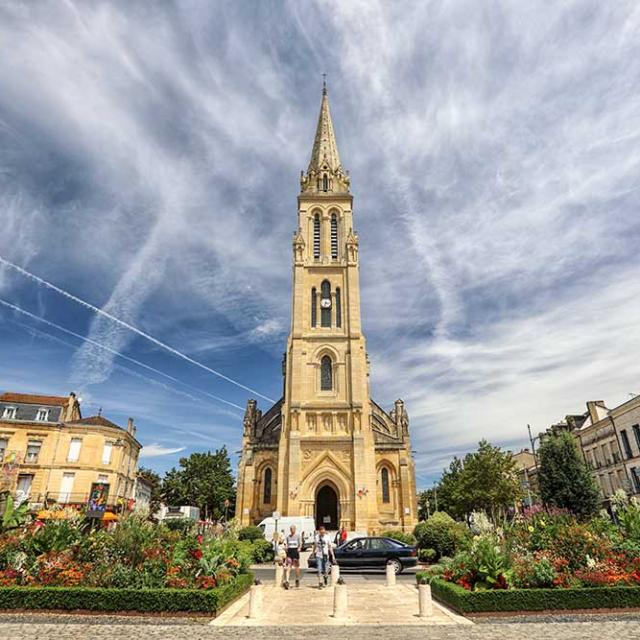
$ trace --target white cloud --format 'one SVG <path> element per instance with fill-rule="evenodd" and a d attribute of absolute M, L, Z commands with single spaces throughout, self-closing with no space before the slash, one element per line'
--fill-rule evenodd
<path fill-rule="evenodd" d="M 157 443 L 151 443 L 153 444 L 144 445 L 140 453 L 140 457 L 143 458 L 155 457 L 171 455 L 184 451 L 187 447 L 178 447 L 174 448 L 166 447 Z"/>
<path fill-rule="evenodd" d="M 526 441 L 526 423 L 538 430 L 596 398 L 615 404 L 635 391 L 640 372 L 638 327 L 640 124 L 640 11 L 635 2 L 509 3 L 351 2 L 289 3 L 280 7 L 137 4 L 50 3 L 5 5 L 0 23 L 0 47 L 11 52 L 12 64 L 0 67 L 0 134 L 5 142 L 0 160 L 0 185 L 7 185 L 0 248 L 40 273 L 187 352 L 208 358 L 222 371 L 236 365 L 238 352 L 248 344 L 271 354 L 276 372 L 289 323 L 291 231 L 295 228 L 296 173 L 307 164 L 318 107 L 320 74 L 326 70 L 342 161 L 351 172 L 355 223 L 360 236 L 363 321 L 372 362 L 371 381 L 377 399 L 387 406 L 399 395 L 406 399 L 422 476 L 436 472 L 451 454 L 464 451 L 484 436 L 515 446 Z M 101 388 L 116 376 L 111 357 L 82 346 L 72 363 L 75 380 Z M 115 327 L 98 319 L 91 322 L 90 337 L 118 351 L 141 347 Z M 19 281 L 0 272 L 3 290 L 19 291 Z M 149 414 L 164 415 L 149 400 Z M 247 364 L 245 383 L 255 374 Z"/>

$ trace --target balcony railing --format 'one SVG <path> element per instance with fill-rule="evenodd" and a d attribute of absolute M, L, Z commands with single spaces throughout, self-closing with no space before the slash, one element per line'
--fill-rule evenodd
<path fill-rule="evenodd" d="M 46 509 L 57 506 L 61 507 L 82 508 L 87 506 L 89 501 L 89 493 L 67 492 L 47 492 L 43 494 L 30 494 L 27 499 L 30 505 L 35 506 L 40 506 Z M 112 496 L 110 495 L 106 497 L 105 506 L 108 510 L 117 510 L 126 507 L 128 503 L 128 499 L 121 496 Z"/>

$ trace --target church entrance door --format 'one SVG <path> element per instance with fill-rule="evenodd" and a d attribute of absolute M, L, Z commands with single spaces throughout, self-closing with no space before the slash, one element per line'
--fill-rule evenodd
<path fill-rule="evenodd" d="M 328 530 L 338 530 L 338 497 L 336 492 L 330 485 L 323 485 L 317 493 L 315 509 L 316 527 L 324 526 Z"/>

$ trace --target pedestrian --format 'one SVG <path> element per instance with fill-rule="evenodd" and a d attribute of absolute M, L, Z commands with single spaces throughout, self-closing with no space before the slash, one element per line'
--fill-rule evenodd
<path fill-rule="evenodd" d="M 334 541 L 336 546 L 338 546 L 342 544 L 347 541 L 347 531 L 345 527 L 344 528 L 344 524 L 336 534 Z"/>
<path fill-rule="evenodd" d="M 324 526 L 320 526 L 318 533 L 314 541 L 313 553 L 314 553 L 316 560 L 318 580 L 318 588 L 321 589 L 328 584 L 328 572 L 331 558 L 335 563 L 335 557 L 333 551 L 333 545 L 329 536 Z"/>
<path fill-rule="evenodd" d="M 295 583 L 296 588 L 299 588 L 300 584 L 300 577 L 301 573 L 300 566 L 300 552 L 302 548 L 302 539 L 300 535 L 296 533 L 296 525 L 291 525 L 290 530 L 290 534 L 286 537 L 285 542 L 286 551 L 284 588 L 288 590 L 290 585 L 289 581 L 291 568 L 294 567 L 296 576 Z"/>

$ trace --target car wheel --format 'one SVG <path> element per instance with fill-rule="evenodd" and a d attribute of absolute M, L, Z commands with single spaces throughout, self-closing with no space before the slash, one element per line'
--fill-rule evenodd
<path fill-rule="evenodd" d="M 401 573 L 403 569 L 403 567 L 401 563 L 398 559 L 388 559 L 388 564 L 392 565 L 394 568 L 394 573 L 397 575 Z"/>

